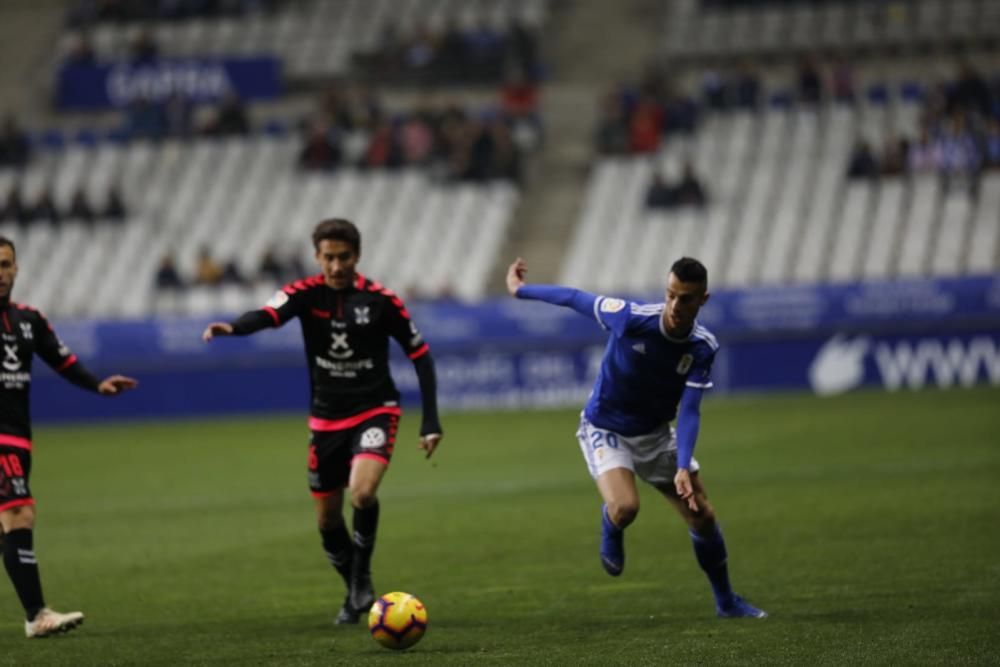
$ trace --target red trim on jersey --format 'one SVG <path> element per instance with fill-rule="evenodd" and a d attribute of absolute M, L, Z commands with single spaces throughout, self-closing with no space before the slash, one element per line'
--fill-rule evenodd
<path fill-rule="evenodd" d="M 5 328 L 7 332 L 11 332 L 12 331 L 11 327 L 6 311 L 2 313 L 2 315 Z"/>
<path fill-rule="evenodd" d="M 64 361 L 56 370 L 58 372 L 62 372 L 77 362 L 77 355 L 72 355 Z"/>
<path fill-rule="evenodd" d="M 401 413 L 401 407 L 381 406 L 382 407 L 373 408 L 346 418 L 334 420 L 328 420 L 310 416 L 308 423 L 310 430 L 315 431 L 337 431 L 351 428 L 373 417 L 384 414 L 396 415 L 398 417 Z"/>
<path fill-rule="evenodd" d="M 32 444 L 29 439 L 12 435 L 0 434 L 0 446 L 7 446 L 25 449 L 31 452 Z"/>
<path fill-rule="evenodd" d="M 10 509 L 14 507 L 30 505 L 35 505 L 35 500 L 31 498 L 21 499 L 10 501 L 6 503 L 0 504 L 0 512 Z"/>
<path fill-rule="evenodd" d="M 364 289 L 364 284 L 366 279 L 364 275 L 360 272 L 356 272 L 355 288 L 359 290 Z"/>
<path fill-rule="evenodd" d="M 376 460 L 381 462 L 386 465 L 390 464 L 389 463 L 389 459 L 381 455 L 368 452 L 370 453 L 360 453 L 353 456 L 351 460 L 351 466 L 353 466 L 354 462 L 359 459 L 367 459 Z"/>
<path fill-rule="evenodd" d="M 429 350 L 429 346 L 426 342 L 422 346 L 415 351 L 409 354 L 408 356 L 411 360 L 415 360 L 421 357 L 426 354 Z"/>
<path fill-rule="evenodd" d="M 275 327 L 280 326 L 280 319 L 278 314 L 276 310 L 270 306 L 266 306 L 262 309 L 266 312 L 271 316 L 274 321 Z"/>

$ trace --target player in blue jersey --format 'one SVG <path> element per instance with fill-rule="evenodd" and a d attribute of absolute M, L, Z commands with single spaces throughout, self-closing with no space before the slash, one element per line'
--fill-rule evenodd
<path fill-rule="evenodd" d="M 524 284 L 527 267 L 520 257 L 510 265 L 506 280 L 509 293 L 516 298 L 538 300 L 575 309 L 611 332 L 595 385 L 583 412 L 577 436 L 591 474 L 603 498 L 600 558 L 605 570 L 614 577 L 624 572 L 624 529 L 635 520 L 639 507 L 636 475 L 662 493 L 687 522 L 697 561 L 710 580 L 719 617 L 766 617 L 767 613 L 747 603 L 730 588 L 726 547 L 712 506 L 698 474 L 699 466 L 693 455 L 700 422 L 700 404 L 704 390 L 712 386 L 710 371 L 719 345 L 713 335 L 696 321 L 697 313 L 709 298 L 706 269 L 698 260 L 685 257 L 674 263 L 669 274 L 664 303 L 646 304 L 596 295 L 568 287 Z M 670 424 L 677 417 L 676 432 Z"/>

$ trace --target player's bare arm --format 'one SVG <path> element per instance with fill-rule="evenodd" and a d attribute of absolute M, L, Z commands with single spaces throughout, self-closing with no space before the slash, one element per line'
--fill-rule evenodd
<path fill-rule="evenodd" d="M 208 325 L 202 334 L 202 340 L 207 343 L 217 336 L 228 336 L 233 334 L 233 328 L 231 324 L 222 322 L 213 322 Z"/>
<path fill-rule="evenodd" d="M 112 375 L 102 380 L 98 386 L 98 392 L 103 395 L 117 395 L 126 391 L 134 389 L 138 386 L 138 381 L 133 378 L 121 375 Z"/>
<path fill-rule="evenodd" d="M 527 271 L 526 261 L 519 257 L 509 266 L 506 278 L 507 289 L 511 296 L 516 296 L 517 290 L 525 285 L 524 279 Z"/>

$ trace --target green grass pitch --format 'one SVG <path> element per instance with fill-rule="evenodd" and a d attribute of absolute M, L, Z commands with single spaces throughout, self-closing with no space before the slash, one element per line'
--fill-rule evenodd
<path fill-rule="evenodd" d="M 766 621 L 718 620 L 683 526 L 664 501 L 645 488 L 638 522 L 627 532 L 627 572 L 616 580 L 604 574 L 597 557 L 599 501 L 574 440 L 575 410 L 447 415 L 445 443 L 430 463 L 416 451 L 416 410 L 405 416 L 395 459 L 381 491 L 382 521 L 373 564 L 378 589 L 416 593 L 429 608 L 430 626 L 424 641 L 402 655 L 371 642 L 366 627 L 334 627 L 331 623 L 344 591 L 320 548 L 305 480 L 306 434 L 304 416 L 36 429 L 32 485 L 40 509 L 35 541 L 48 603 L 61 610 L 82 609 L 87 615 L 85 626 L 68 636 L 36 641 L 24 640 L 20 607 L 5 577 L 0 596 L 0 665 L 373 665 L 996 664 L 1000 655 L 1000 389 L 888 394 L 864 393 L 823 400 L 800 395 L 708 400 L 697 455 L 727 538 L 735 589 L 771 613 Z"/>

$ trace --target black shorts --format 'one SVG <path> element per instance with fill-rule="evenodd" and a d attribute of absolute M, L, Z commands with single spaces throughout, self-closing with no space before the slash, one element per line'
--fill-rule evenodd
<path fill-rule="evenodd" d="M 335 430 L 312 430 L 308 459 L 308 479 L 311 492 L 315 497 L 323 497 L 338 492 L 348 485 L 351 466 L 355 458 L 372 458 L 388 464 L 391 458 L 398 429 L 399 414 L 377 414 L 353 426 Z"/>
<path fill-rule="evenodd" d="M 34 501 L 31 495 L 29 484 L 31 461 L 31 453 L 30 449 L 5 445 L 0 445 L 0 511 L 23 505 L 33 505 Z"/>

